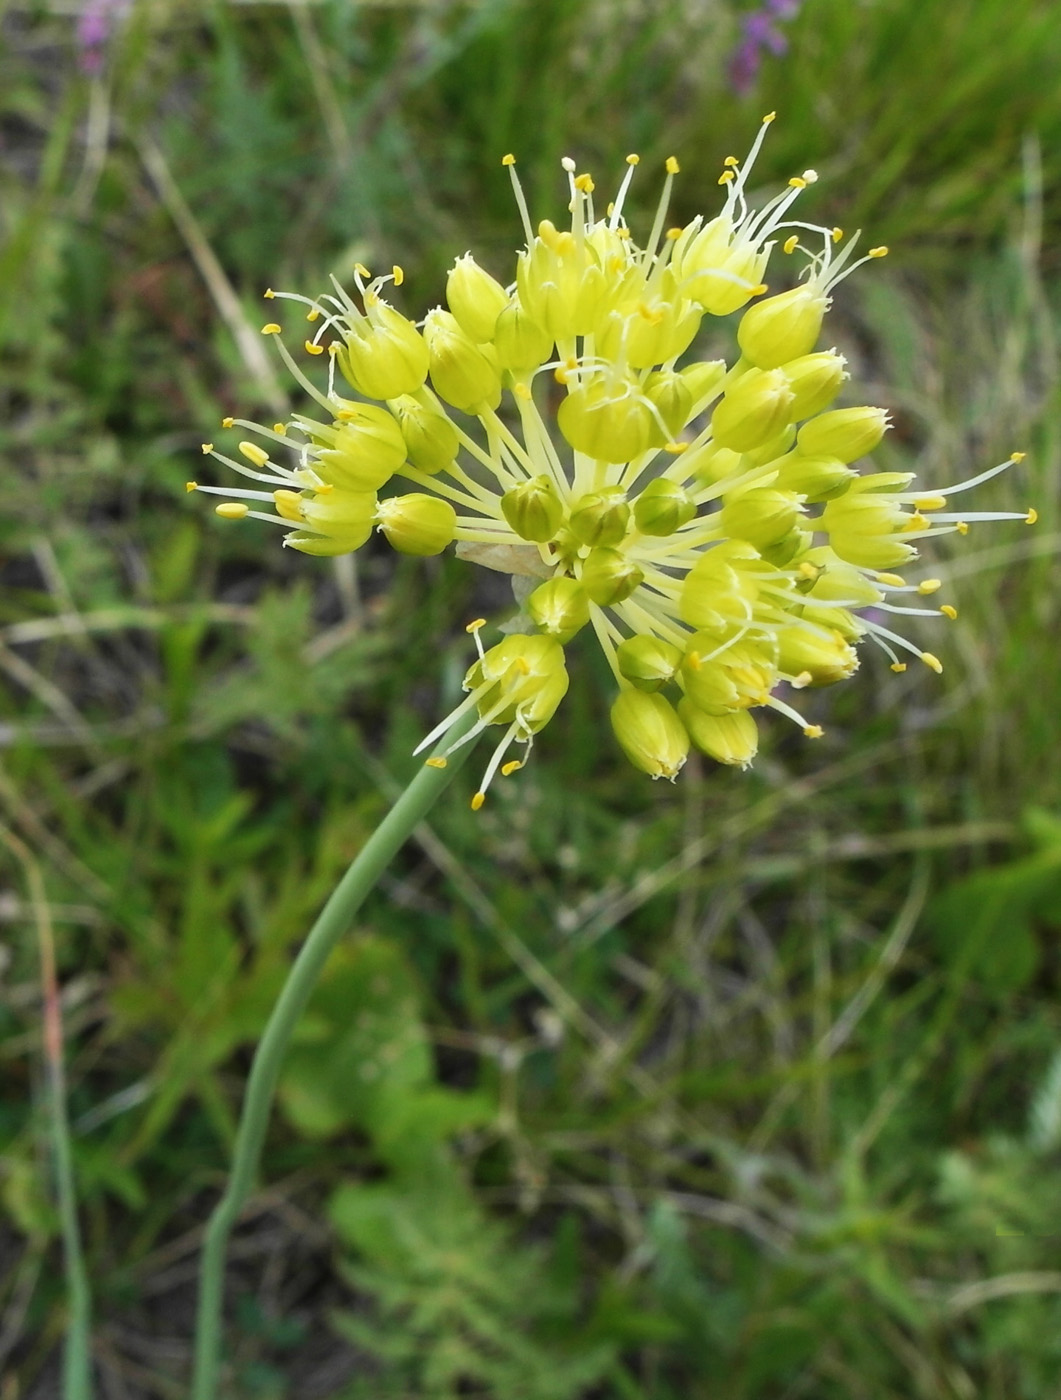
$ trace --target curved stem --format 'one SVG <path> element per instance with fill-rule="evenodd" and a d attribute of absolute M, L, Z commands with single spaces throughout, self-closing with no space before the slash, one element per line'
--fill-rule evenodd
<path fill-rule="evenodd" d="M 296 1024 L 311 995 L 324 964 L 383 871 L 447 786 L 474 746 L 470 744 L 457 751 L 444 768 L 423 766 L 355 859 L 325 905 L 294 962 L 257 1047 L 250 1072 L 227 1186 L 208 1223 L 201 1262 L 195 1355 L 191 1400 L 214 1400 L 220 1361 L 224 1270 L 228 1239 L 254 1184 L 282 1062 Z M 447 747 L 478 718 L 473 710 L 447 734 Z"/>

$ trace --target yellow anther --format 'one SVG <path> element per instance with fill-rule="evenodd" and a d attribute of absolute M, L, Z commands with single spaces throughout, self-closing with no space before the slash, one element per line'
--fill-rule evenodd
<path fill-rule="evenodd" d="M 723 164 L 727 167 L 735 167 L 739 166 L 739 160 L 737 156 L 730 155 L 725 158 Z"/>
<path fill-rule="evenodd" d="M 284 423 L 274 423 L 273 430 L 277 435 L 284 436 L 287 432 L 287 425 Z"/>
<path fill-rule="evenodd" d="M 352 421 L 356 419 L 358 415 L 355 411 L 347 409 L 338 409 L 335 413 L 335 417 L 337 421 L 344 422 Z"/>
<path fill-rule="evenodd" d="M 673 175 L 679 173 L 680 167 L 678 160 L 673 156 L 669 156 L 665 162 L 665 169 L 668 174 Z"/>
<path fill-rule="evenodd" d="M 355 272 L 364 279 L 369 279 L 371 275 L 369 270 L 363 263 L 359 262 L 355 264 Z"/>
<path fill-rule="evenodd" d="M 268 454 L 260 447 L 254 443 L 244 441 L 239 444 L 239 451 L 245 458 L 257 467 L 264 467 L 268 462 Z"/>
<path fill-rule="evenodd" d="M 472 811 L 479 811 L 485 802 L 485 793 L 479 790 L 472 798 L 470 804 Z"/>
<path fill-rule="evenodd" d="M 273 498 L 278 514 L 283 518 L 293 522 L 298 522 L 304 519 L 302 512 L 302 496 L 297 492 L 286 489 L 279 489 L 273 492 Z"/>
<path fill-rule="evenodd" d="M 424 761 L 426 766 L 436 769 L 445 769 L 448 765 L 447 759 L 443 757 L 430 757 Z"/>
<path fill-rule="evenodd" d="M 263 294 L 263 299 L 274 299 L 276 294 L 272 288 L 267 288 Z"/>
<path fill-rule="evenodd" d="M 907 663 L 897 661 L 891 664 L 890 669 L 894 672 L 898 674 L 904 673 L 907 669 Z"/>
<path fill-rule="evenodd" d="M 324 354 L 324 347 L 309 340 L 305 340 L 305 349 L 309 354 L 316 355 Z"/>
<path fill-rule="evenodd" d="M 239 502 L 225 502 L 215 506 L 215 513 L 222 518 L 235 520 L 244 518 L 249 512 L 249 508 L 246 504 Z"/>
<path fill-rule="evenodd" d="M 397 287 L 402 285 L 404 281 L 404 269 L 399 265 L 392 265 L 392 276 L 394 284 Z"/>
<path fill-rule="evenodd" d="M 561 385 L 567 385 L 569 377 L 567 370 L 562 366 L 558 366 L 554 371 L 554 378 L 557 383 Z"/>
<path fill-rule="evenodd" d="M 762 124 L 768 124 L 773 122 L 776 118 L 776 111 L 771 111 L 762 118 Z"/>
<path fill-rule="evenodd" d="M 942 587 L 942 580 L 937 578 L 930 578 L 922 581 L 918 584 L 917 589 L 918 593 L 923 596 L 927 596 L 936 592 Z"/>
<path fill-rule="evenodd" d="M 631 235 L 630 229 L 624 226 L 615 230 L 616 236 L 621 239 L 626 240 L 630 239 Z"/>
<path fill-rule="evenodd" d="M 482 627 L 486 625 L 487 619 L 480 617 L 467 624 L 465 629 L 468 634 L 473 634 L 479 631 Z"/>
<path fill-rule="evenodd" d="M 314 323 L 320 318 L 321 313 L 318 308 L 313 308 L 307 313 L 306 318 L 307 322 Z"/>
<path fill-rule="evenodd" d="M 688 653 L 685 659 L 686 663 L 691 670 L 698 671 L 701 667 L 701 658 L 699 652 L 693 651 Z"/>
<path fill-rule="evenodd" d="M 927 652 L 922 652 L 919 659 L 937 674 L 942 674 L 943 668 L 942 662 L 934 654 Z"/>
<path fill-rule="evenodd" d="M 1038 511 L 1034 508 L 1029 508 L 1029 509 L 1025 517 L 1025 523 L 1032 525 L 1038 522 Z"/>
<path fill-rule="evenodd" d="M 767 284 L 761 283 L 751 289 L 750 296 L 757 296 L 765 294 L 769 289 Z"/>
<path fill-rule="evenodd" d="M 793 253 L 798 245 L 799 239 L 799 234 L 793 234 L 786 239 L 783 245 L 783 250 L 785 254 L 789 254 Z"/>
<path fill-rule="evenodd" d="M 687 451 L 689 447 L 689 442 L 674 441 L 664 444 L 663 450 L 670 455 L 677 456 Z"/>
<path fill-rule="evenodd" d="M 808 182 L 805 178 L 798 176 L 794 176 L 789 179 L 788 184 L 790 188 L 802 189 L 807 187 Z"/>
<path fill-rule="evenodd" d="M 335 488 L 333 483 L 326 482 L 323 482 L 311 488 L 317 495 L 324 495 L 332 492 Z"/>
<path fill-rule="evenodd" d="M 614 201 L 609 201 L 606 207 L 606 214 L 609 218 L 613 214 L 615 209 L 615 205 Z"/>
<path fill-rule="evenodd" d="M 524 401 L 531 401 L 533 397 L 531 389 L 525 382 L 519 381 L 514 384 L 512 391 L 515 396 Z"/>
<path fill-rule="evenodd" d="M 327 348 L 329 354 L 333 356 L 337 354 L 340 348 L 339 342 L 331 341 Z"/>
<path fill-rule="evenodd" d="M 805 726 L 803 732 L 805 736 L 810 739 L 816 739 L 822 737 L 824 731 L 822 727 L 816 724 Z"/>
<path fill-rule="evenodd" d="M 883 584 L 896 587 L 905 587 L 905 580 L 900 576 L 892 573 L 878 572 L 876 575 L 876 580 Z"/>
<path fill-rule="evenodd" d="M 191 493 L 198 489 L 198 483 L 193 480 L 185 483 L 186 492 Z"/>
<path fill-rule="evenodd" d="M 869 250 L 867 256 L 871 258 L 880 258 L 888 255 L 889 250 L 887 246 L 882 245 Z"/>
<path fill-rule="evenodd" d="M 515 155 L 511 153 L 507 153 L 502 158 L 501 162 L 503 166 L 512 166 L 516 163 L 516 159 Z"/>
<path fill-rule="evenodd" d="M 941 509 L 947 505 L 946 497 L 939 495 L 925 496 L 917 499 L 914 504 L 918 511 Z"/>
<path fill-rule="evenodd" d="M 672 227 L 666 231 L 665 238 L 670 241 L 676 241 L 682 234 L 684 230 L 679 227 Z"/>
<path fill-rule="evenodd" d="M 796 689 L 800 689 L 804 688 L 812 682 L 814 678 L 812 672 L 805 669 L 792 678 L 791 683 L 792 687 Z"/>
<path fill-rule="evenodd" d="M 214 445 L 211 443 L 205 443 L 201 444 L 202 455 L 210 455 L 214 450 Z"/>
<path fill-rule="evenodd" d="M 906 520 L 902 528 L 906 532 L 912 532 L 922 530 L 928 527 L 928 522 L 925 517 L 916 512 Z"/>
<path fill-rule="evenodd" d="M 574 182 L 575 188 L 586 194 L 592 193 L 595 189 L 595 185 L 591 175 L 588 173 L 584 173 L 575 177 Z"/>
<path fill-rule="evenodd" d="M 956 620 L 958 616 L 958 611 L 953 605 L 945 604 L 940 606 L 939 612 L 951 620 Z"/>
<path fill-rule="evenodd" d="M 279 334 L 281 331 L 281 327 L 278 323 L 270 322 L 263 326 L 261 330 L 261 334 L 266 335 L 270 335 Z"/>
<path fill-rule="evenodd" d="M 635 166 L 640 163 L 640 156 L 636 153 L 629 153 L 626 158 L 626 162 L 628 165 Z"/>
<path fill-rule="evenodd" d="M 224 428 L 230 428 L 234 426 L 234 419 L 231 417 L 224 417 L 221 422 L 221 426 Z"/>
<path fill-rule="evenodd" d="M 813 581 L 817 579 L 821 571 L 819 567 L 810 561 L 804 560 L 798 567 L 796 572 L 800 578 L 809 581 Z"/>
<path fill-rule="evenodd" d="M 843 229 L 838 226 L 832 228 L 831 233 L 832 242 L 837 243 L 842 240 L 844 233 Z"/>
<path fill-rule="evenodd" d="M 734 171 L 731 169 L 726 169 L 719 177 L 717 183 L 720 185 L 725 185 L 733 181 L 735 177 Z"/>
<path fill-rule="evenodd" d="M 512 760 L 502 765 L 500 771 L 502 776 L 506 777 L 511 775 L 523 767 L 523 762 L 519 760 Z"/>
<path fill-rule="evenodd" d="M 955 524 L 955 528 L 958 533 L 963 536 L 967 535 L 969 531 L 969 526 L 967 522 L 960 521 Z"/>
<path fill-rule="evenodd" d="M 1026 456 L 1026 452 L 1012 452 L 1010 455 L 1010 460 L 1015 464 L 1022 462 Z"/>

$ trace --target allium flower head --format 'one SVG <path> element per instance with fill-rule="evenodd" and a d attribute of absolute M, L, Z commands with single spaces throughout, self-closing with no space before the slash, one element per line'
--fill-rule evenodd
<path fill-rule="evenodd" d="M 1022 454 L 947 490 L 919 492 L 910 474 L 857 469 L 888 429 L 888 413 L 873 406 L 831 407 L 847 377 L 842 355 L 817 348 L 833 292 L 856 268 L 887 253 L 882 247 L 853 258 L 858 237 L 791 218 L 792 207 L 816 174 L 806 170 L 759 209 L 749 204 L 748 179 L 773 114 L 769 115 L 745 163 L 729 156 L 720 177 L 725 206 L 715 217 L 668 229 L 665 216 L 678 161 L 668 158 L 662 196 L 647 241 L 637 244 L 622 211 L 639 158 L 631 155 L 615 198 L 598 213 L 593 178 L 567 159 L 569 227 L 544 219 L 534 229 L 511 155 L 505 157 L 527 238 L 510 283 L 502 286 L 467 253 L 448 275 L 447 302 L 416 326 L 383 298 L 403 281 L 400 267 L 376 278 L 358 266 L 355 297 L 338 283 L 317 299 L 268 290 L 266 298 L 302 304 L 311 332 L 303 352 L 328 366 L 324 387 L 305 374 L 272 321 L 263 328 L 319 412 L 268 427 L 244 420 L 223 421 L 248 433 L 234 456 L 202 449 L 259 486 L 241 490 L 187 484 L 228 498 L 217 513 L 279 524 L 289 547 L 322 557 L 356 551 L 378 529 L 398 552 L 432 556 L 456 541 L 459 555 L 518 578 L 521 613 L 502 641 L 484 648 L 482 618 L 468 626 L 478 654 L 465 679 L 466 699 L 423 740 L 426 749 L 474 711 L 474 721 L 432 765 L 491 726 L 501 734 L 472 805 L 480 806 L 492 778 L 515 771 L 567 692 L 565 649 L 581 631 L 594 634 L 616 679 L 612 726 L 629 761 L 653 777 L 675 778 L 693 745 L 721 763 L 747 766 L 757 751 L 756 709 L 771 709 L 818 737 L 786 695 L 851 677 L 863 639 L 879 644 L 901 672 L 908 652 L 938 672 L 940 662 L 879 622 L 881 614 L 930 611 L 901 602 L 902 595 L 931 596 L 939 581 L 909 585 L 894 571 L 915 558 L 922 538 L 966 530 L 973 520 L 1036 517 L 948 511 L 948 498 L 1006 469 Z M 699 359 L 693 349 L 704 320 L 740 312 L 733 361 Z M 761 280 L 777 248 L 803 264 L 791 288 L 771 296 Z"/>

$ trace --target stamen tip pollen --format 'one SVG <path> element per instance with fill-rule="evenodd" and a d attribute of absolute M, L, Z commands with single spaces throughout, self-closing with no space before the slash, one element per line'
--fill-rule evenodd
<path fill-rule="evenodd" d="M 425 759 L 425 766 L 440 770 L 446 768 L 448 764 L 448 760 L 444 757 L 437 756 L 433 756 Z"/>
<path fill-rule="evenodd" d="M 895 673 L 900 674 L 906 672 L 907 668 L 907 663 L 897 661 L 891 664 L 890 669 Z"/>
<path fill-rule="evenodd" d="M 803 732 L 805 736 L 810 739 L 816 739 L 822 737 L 824 731 L 821 726 L 815 724 L 805 726 Z"/>
<path fill-rule="evenodd" d="M 514 166 L 516 162 L 516 156 L 512 153 L 506 153 L 502 158 L 501 162 L 503 166 Z"/>
<path fill-rule="evenodd" d="M 1025 523 L 1032 525 L 1038 522 L 1038 511 L 1034 507 L 1029 509 L 1025 517 Z"/>
<path fill-rule="evenodd" d="M 263 326 L 261 330 L 261 334 L 266 335 L 275 335 L 281 333 L 281 327 L 278 323 L 270 322 Z"/>
<path fill-rule="evenodd" d="M 952 620 L 956 620 L 958 616 L 958 611 L 953 605 L 947 604 L 942 604 L 939 610 L 941 614 Z"/>
<path fill-rule="evenodd" d="M 667 174 L 672 175 L 676 174 L 680 172 L 680 166 L 677 158 L 672 155 L 668 157 L 665 162 L 665 169 Z"/>
<path fill-rule="evenodd" d="M 942 674 L 943 668 L 943 664 L 934 654 L 927 652 L 921 652 L 920 658 L 924 664 L 938 674 Z"/>
<path fill-rule="evenodd" d="M 486 794 L 480 790 L 471 798 L 470 806 L 473 811 L 479 811 L 482 807 L 485 801 Z"/>

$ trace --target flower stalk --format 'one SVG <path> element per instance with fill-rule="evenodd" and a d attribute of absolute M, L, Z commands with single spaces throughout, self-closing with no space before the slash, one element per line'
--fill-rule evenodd
<path fill-rule="evenodd" d="M 394 856 L 445 790 L 474 745 L 472 739 L 445 765 L 425 763 L 367 842 L 326 903 L 295 960 L 256 1049 L 247 1086 L 227 1186 L 208 1223 L 200 1267 L 200 1287 L 191 1400 L 216 1400 L 221 1358 L 224 1271 L 229 1237 L 254 1186 L 282 1063 L 296 1025 L 314 989 L 329 954 L 351 926 L 354 917 Z M 471 729 L 473 715 L 459 721 L 452 732 Z M 67 1395 L 67 1400 L 87 1400 L 87 1392 Z"/>

